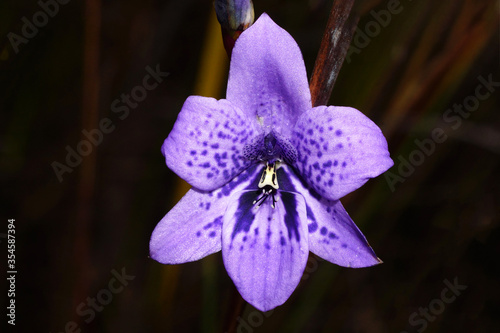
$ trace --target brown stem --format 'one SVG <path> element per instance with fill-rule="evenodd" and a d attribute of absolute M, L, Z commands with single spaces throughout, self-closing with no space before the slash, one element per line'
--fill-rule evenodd
<path fill-rule="evenodd" d="M 311 78 L 310 87 L 313 106 L 323 105 L 327 104 L 337 77 L 346 55 L 359 19 L 357 15 L 348 20 L 354 1 L 355 0 L 335 0 L 327 23 Z"/>

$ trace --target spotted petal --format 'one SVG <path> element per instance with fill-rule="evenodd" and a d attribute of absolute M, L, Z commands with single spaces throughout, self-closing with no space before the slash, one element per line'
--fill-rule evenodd
<path fill-rule="evenodd" d="M 278 200 L 273 210 L 270 197 L 261 207 L 253 203 L 261 191 L 245 191 L 233 195 L 227 211 L 224 217 L 222 243 L 223 260 L 227 271 L 243 298 L 259 310 L 266 311 L 284 303 L 295 289 L 299 282 L 306 264 L 308 256 L 308 248 L 306 218 L 306 210 L 304 199 L 298 194 L 280 191 Z"/>
<path fill-rule="evenodd" d="M 266 134 L 272 130 L 288 138 L 300 114 L 311 108 L 311 99 L 305 66 L 300 49 L 291 35 L 273 22 L 267 14 L 262 14 L 258 20 L 238 38 L 232 53 L 227 91 L 227 99 L 244 111 L 249 117 L 254 118 L 258 117 L 264 126 L 264 130 Z"/>
<path fill-rule="evenodd" d="M 348 107 L 318 106 L 304 114 L 299 120 L 294 131 L 293 143 L 297 150 L 298 158 L 295 166 L 304 178 L 320 195 L 332 200 L 336 200 L 360 187 L 371 178 L 376 177 L 391 167 L 393 163 L 389 155 L 387 143 L 381 131 L 378 126 L 356 109 Z"/>
<path fill-rule="evenodd" d="M 333 201 L 321 197 L 312 189 L 308 188 L 306 184 L 298 178 L 292 170 L 284 165 L 278 172 L 278 178 L 280 181 L 280 187 L 290 191 L 298 191 L 304 196 L 306 203 L 308 226 L 308 233 L 309 247 L 310 251 L 324 259 L 341 266 L 355 268 L 372 266 L 381 263 L 368 243 L 365 237 L 351 219 L 339 200 Z"/>
<path fill-rule="evenodd" d="M 242 153 L 244 145 L 256 134 L 257 121 L 250 121 L 242 111 L 226 100 L 219 100 L 197 96 L 191 96 L 186 100 L 171 132 L 164 142 L 162 149 L 168 167 L 194 187 L 206 191 L 211 191 L 224 185 L 250 165 L 251 162 L 243 158 Z"/>
<path fill-rule="evenodd" d="M 320 201 L 312 201 L 308 208 L 308 217 L 309 241 L 310 251 L 322 258 L 340 266 L 355 268 L 366 267 L 376 265 L 383 262 L 378 258 L 362 233 L 350 217 L 339 200 L 333 201 L 324 199 Z"/>
<path fill-rule="evenodd" d="M 161 263 L 174 264 L 194 261 L 221 250 L 221 235 L 223 219 L 223 215 L 229 203 L 229 197 L 232 193 L 241 191 L 252 184 L 254 188 L 259 181 L 261 168 L 253 166 L 239 175 L 223 187 L 213 192 L 203 192 L 192 188 L 166 215 L 154 229 L 150 242 L 150 256 Z"/>

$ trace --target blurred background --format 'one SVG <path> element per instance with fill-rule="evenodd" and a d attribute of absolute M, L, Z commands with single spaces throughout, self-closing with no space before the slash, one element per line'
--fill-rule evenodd
<path fill-rule="evenodd" d="M 154 227 L 188 188 L 166 167 L 160 149 L 187 97 L 194 94 L 224 98 L 228 63 L 211 1 L 189 0 L 96 1 L 4 1 L 0 4 L 0 170 L 2 309 L 7 308 L 7 219 L 16 219 L 16 327 L 11 327 L 2 311 L 2 326 L 18 332 L 261 332 L 492 332 L 500 327 L 499 209 L 500 205 L 500 84 L 499 1 L 447 0 L 356 1 L 354 11 L 360 15 L 358 28 L 330 99 L 330 104 L 356 107 L 378 124 L 387 138 L 395 167 L 341 200 L 384 264 L 368 269 L 347 269 L 311 257 L 302 282 L 286 303 L 265 315 L 242 302 L 217 253 L 197 262 L 174 266 L 162 265 L 148 258 L 148 241 Z M 255 17 L 266 12 L 295 38 L 301 49 L 310 76 L 333 1 L 317 0 L 255 0 Z M 144 78 L 153 71 L 160 74 L 144 83 Z"/>

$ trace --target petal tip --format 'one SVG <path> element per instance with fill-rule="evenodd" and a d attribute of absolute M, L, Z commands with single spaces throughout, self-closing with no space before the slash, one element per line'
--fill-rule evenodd
<path fill-rule="evenodd" d="M 267 23 L 271 23 L 276 24 L 270 17 L 266 12 L 263 12 L 259 17 L 254 23 L 254 25 L 259 23 L 260 22 L 259 24 Z"/>

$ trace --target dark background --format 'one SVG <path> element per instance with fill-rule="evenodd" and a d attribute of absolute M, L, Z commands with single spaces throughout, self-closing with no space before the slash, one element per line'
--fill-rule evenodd
<path fill-rule="evenodd" d="M 98 5 L 87 11 L 86 2 L 74 0 L 59 6 L 58 12 L 16 51 L 9 40 L 9 32 L 21 36 L 25 16 L 30 22 L 41 6 L 33 1 L 3 1 L 0 5 L 0 143 L 2 286 L 2 309 L 6 309 L 7 218 L 16 219 L 16 332 L 62 332 L 66 331 L 99 332 L 224 332 L 235 320 L 242 325 L 237 332 L 491 332 L 500 327 L 499 291 L 500 123 L 498 84 L 487 98 L 452 122 L 444 116 L 450 107 L 473 101 L 481 77 L 500 82 L 499 1 L 462 1 L 400 0 L 401 11 L 378 23 L 375 16 L 396 1 L 357 1 L 355 7 L 361 18 L 358 32 L 351 46 L 359 48 L 343 65 L 329 104 L 355 106 L 378 124 L 386 135 L 395 167 L 341 200 L 384 264 L 366 269 L 346 269 L 311 257 L 304 279 L 286 304 L 264 315 L 247 304 L 238 312 L 238 295 L 223 266 L 220 252 L 197 262 L 167 267 L 148 258 L 148 241 L 154 227 L 185 191 L 185 185 L 166 167 L 160 149 L 185 99 L 194 93 L 224 98 L 228 58 L 221 50 L 221 37 L 208 29 L 214 18 L 211 1 L 188 0 L 164 1 L 88 1 Z M 332 1 L 255 0 L 256 18 L 265 11 L 294 37 L 301 48 L 310 76 Z M 81 162 L 59 180 L 53 168 L 54 161 L 64 164 L 68 146 L 76 150 L 84 130 L 91 131 L 103 118 L 109 118 L 114 126 Z M 121 120 L 111 107 L 113 101 L 142 83 L 147 67 L 157 67 L 170 74 Z M 87 299 L 106 294 L 115 273 L 124 271 L 133 278 L 91 319 L 90 311 L 81 316 L 76 308 L 88 310 Z M 448 138 L 423 155 L 415 140 L 429 142 L 435 129 L 440 127 Z M 447 282 L 468 286 L 448 304 L 440 301 Z M 387 181 L 387 175 L 403 177 L 394 182 Z M 407 170 L 410 156 L 418 165 Z M 428 317 L 418 311 L 431 307 Z M 8 321 L 2 310 L 2 326 Z"/>

